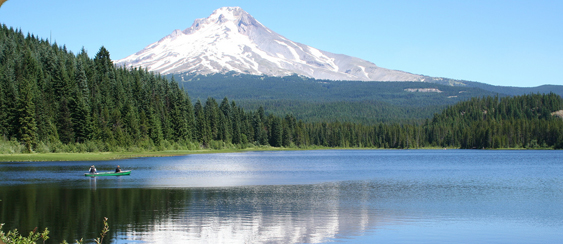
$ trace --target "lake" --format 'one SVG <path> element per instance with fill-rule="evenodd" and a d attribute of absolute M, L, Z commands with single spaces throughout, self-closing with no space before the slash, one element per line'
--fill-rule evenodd
<path fill-rule="evenodd" d="M 103 217 L 109 217 L 110 232 L 104 241 L 108 243 L 346 243 L 561 243 L 563 239 L 563 151 L 506 150 L 315 150 L 207 154 L 92 162 L 26 162 L 0 163 L 0 223 L 4 223 L 3 232 L 16 228 L 26 234 L 37 226 L 41 231 L 47 226 L 51 232 L 49 243 L 72 242 L 83 237 L 90 244 L 103 228 Z M 92 163 L 100 171 L 113 171 L 118 163 L 123 170 L 132 170 L 131 176 L 84 177 Z"/>

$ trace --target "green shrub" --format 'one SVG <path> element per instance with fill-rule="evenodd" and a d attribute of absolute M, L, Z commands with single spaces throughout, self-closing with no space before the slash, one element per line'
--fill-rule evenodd
<path fill-rule="evenodd" d="M 13 139 L 9 141 L 5 140 L 1 140 L 0 143 L 0 154 L 18 154 L 26 151 L 25 147 L 14 138 L 11 138 Z"/>
<path fill-rule="evenodd" d="M 46 153 L 50 152 L 50 149 L 48 145 L 41 141 L 41 142 L 38 143 L 35 148 L 35 152 L 40 153 Z"/>
<path fill-rule="evenodd" d="M 50 238 L 48 237 L 49 231 L 46 227 L 43 232 L 37 232 L 37 227 L 32 231 L 31 231 L 27 237 L 21 235 L 16 229 L 12 230 L 5 234 L 1 229 L 4 224 L 0 224 L 0 243 L 11 244 L 34 244 L 38 241 L 42 239 L 43 243 Z M 104 238 L 109 231 L 108 218 L 104 216 L 104 226 L 101 232 L 99 237 L 94 240 L 96 244 L 101 244 Z M 83 239 L 79 240 L 76 240 L 76 243 L 81 244 L 83 243 Z M 61 243 L 67 244 L 66 240 Z"/>
<path fill-rule="evenodd" d="M 37 232 L 37 228 L 36 227 L 34 231 L 31 231 L 27 237 L 22 236 L 17 230 L 17 229 L 12 230 L 7 233 L 4 233 L 1 229 L 3 225 L 4 224 L 0 224 L 0 239 L 3 243 L 10 244 L 26 244 L 37 243 L 35 242 L 41 239 L 44 243 L 49 238 L 48 236 L 49 232 L 47 228 L 42 232 L 41 233 Z"/>

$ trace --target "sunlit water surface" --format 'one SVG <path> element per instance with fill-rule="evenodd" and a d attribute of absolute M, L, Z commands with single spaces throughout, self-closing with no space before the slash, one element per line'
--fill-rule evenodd
<path fill-rule="evenodd" d="M 101 230 L 103 217 L 109 217 L 110 231 L 105 242 L 118 243 L 319 243 L 333 242 L 354 243 L 563 243 L 563 151 L 411 150 L 319 150 L 306 151 L 256 152 L 196 155 L 97 162 L 34 162 L 0 163 L 0 222 L 5 223 L 4 231 L 15 228 L 26 233 L 35 227 L 51 229 L 52 244 L 64 240 L 71 242 L 82 237 L 90 243 Z M 131 176 L 85 177 L 84 173 L 93 163 L 99 171 L 112 171 L 118 163 L 125 170 L 132 170 Z"/>

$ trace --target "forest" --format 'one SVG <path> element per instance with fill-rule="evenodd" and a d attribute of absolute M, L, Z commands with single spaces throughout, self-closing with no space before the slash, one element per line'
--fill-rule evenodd
<path fill-rule="evenodd" d="M 92 59 L 84 50 L 76 54 L 57 44 L 3 25 L 0 30 L 0 153 L 137 151 L 182 150 L 260 147 L 312 148 L 317 147 L 366 148 L 412 148 L 435 147 L 462 148 L 563 148 L 563 120 L 551 114 L 563 109 L 563 99 L 554 93 L 513 96 L 475 96 L 448 106 L 440 112 L 426 118 L 402 119 L 394 122 L 353 120 L 337 113 L 332 116 L 343 116 L 335 119 L 320 121 L 298 119 L 289 111 L 283 115 L 272 113 L 259 106 L 255 109 L 245 109 L 229 98 L 216 99 L 212 96 L 192 100 L 188 95 L 191 90 L 185 90 L 174 77 L 168 78 L 141 68 L 114 67 L 108 50 L 102 46 Z M 338 103 L 337 110 L 346 109 L 346 103 Z"/>
<path fill-rule="evenodd" d="M 497 94 L 478 88 L 463 86 L 452 86 L 427 82 L 377 82 L 319 80 L 295 75 L 283 77 L 274 77 L 240 74 L 232 72 L 223 74 L 212 74 L 204 75 L 184 74 L 166 75 L 176 79 L 182 87 L 189 91 L 191 97 L 197 99 L 205 99 L 212 97 L 219 100 L 225 97 L 236 100 L 238 105 L 246 109 L 256 110 L 261 106 L 269 113 L 280 116 L 290 113 L 297 119 L 307 122 L 350 122 L 367 124 L 404 122 L 408 120 L 430 118 L 434 113 L 438 113 L 447 106 L 477 96 L 493 96 Z M 423 89 L 425 88 L 435 89 L 441 92 L 409 92 L 408 89 Z"/>

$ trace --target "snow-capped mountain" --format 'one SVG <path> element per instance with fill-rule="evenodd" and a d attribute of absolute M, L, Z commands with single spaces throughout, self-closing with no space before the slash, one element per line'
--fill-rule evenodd
<path fill-rule="evenodd" d="M 295 74 L 318 79 L 341 80 L 386 81 L 423 81 L 425 77 L 401 71 L 387 69 L 379 67 L 372 63 L 355 57 L 327 52 L 299 43 L 294 42 L 274 32 L 263 25 L 239 7 L 224 7 L 214 11 L 208 18 L 195 20 L 192 26 L 183 31 L 178 30 L 138 52 L 123 59 L 115 61 L 117 66 L 140 67 L 163 74 L 178 73 L 195 73 L 199 74 L 222 73 L 233 71 L 240 73 L 257 75 L 284 76 Z"/>

